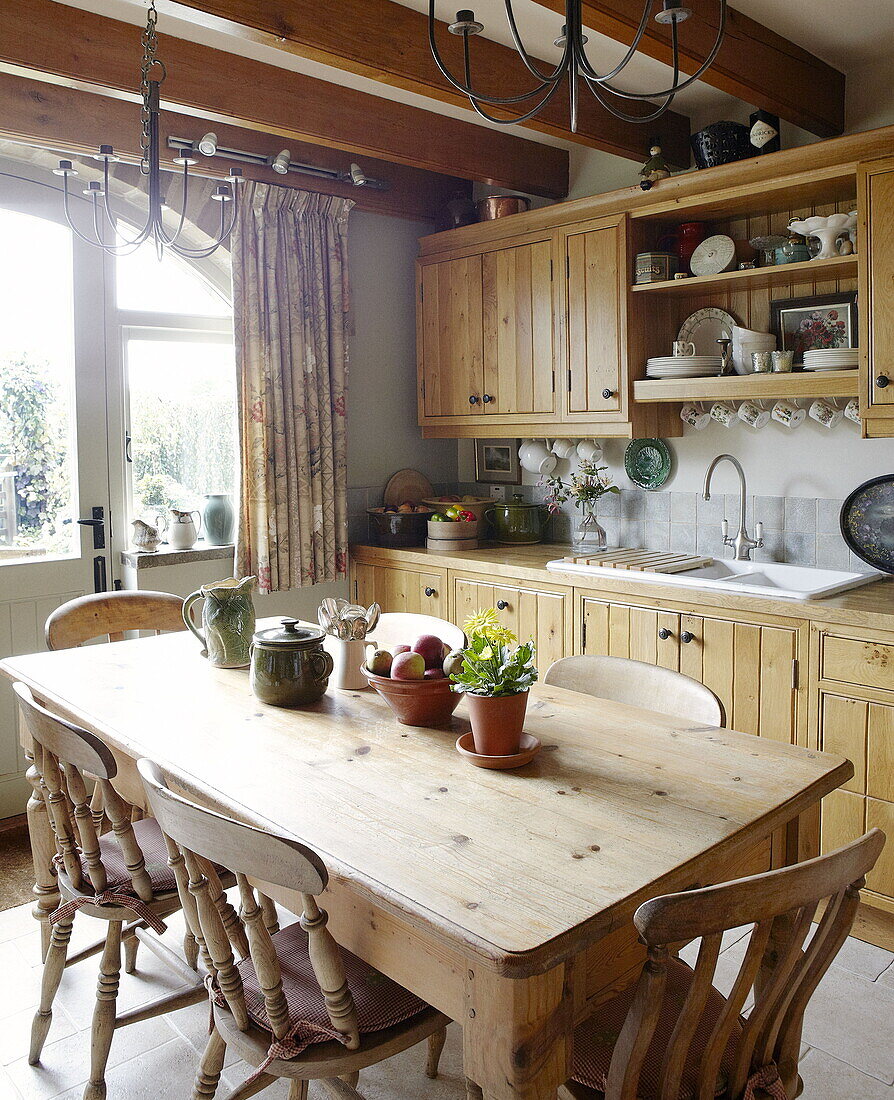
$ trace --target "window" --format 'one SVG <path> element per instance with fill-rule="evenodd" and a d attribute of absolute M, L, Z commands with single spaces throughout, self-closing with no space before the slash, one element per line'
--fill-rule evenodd
<path fill-rule="evenodd" d="M 63 557 L 75 554 L 79 545 L 74 524 L 77 495 L 74 426 L 74 276 L 71 231 L 59 224 L 15 210 L 0 208 L 0 235 L 7 260 L 0 267 L 0 562 L 33 557 Z"/>
<path fill-rule="evenodd" d="M 148 243 L 130 255 L 116 260 L 116 297 L 123 350 L 128 410 L 130 516 L 152 521 L 171 507 L 200 510 L 206 493 L 225 492 L 235 496 L 237 484 L 237 395 L 230 305 L 195 266 L 167 253 L 161 263 Z"/>

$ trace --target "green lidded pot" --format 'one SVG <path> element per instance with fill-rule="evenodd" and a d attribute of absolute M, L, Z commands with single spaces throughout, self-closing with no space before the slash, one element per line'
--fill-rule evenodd
<path fill-rule="evenodd" d="M 494 525 L 497 541 L 502 544 L 512 545 L 535 544 L 543 540 L 549 517 L 548 510 L 542 505 L 524 501 L 520 494 L 515 494 L 510 501 L 497 504 L 485 512 L 485 517 Z"/>
<path fill-rule="evenodd" d="M 323 647 L 324 631 L 315 627 L 302 626 L 297 619 L 283 618 L 280 626 L 259 630 L 252 639 L 250 680 L 253 693 L 260 701 L 276 706 L 290 707 L 308 705 L 319 700 L 326 691 L 329 677 L 333 669 L 333 658 Z"/>

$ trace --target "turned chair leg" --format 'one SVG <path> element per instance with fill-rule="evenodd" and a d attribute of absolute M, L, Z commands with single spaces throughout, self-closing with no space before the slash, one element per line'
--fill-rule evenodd
<path fill-rule="evenodd" d="M 307 1080 L 303 1080 L 293 1079 L 290 1084 L 288 1100 L 307 1100 L 309 1083 Z"/>
<path fill-rule="evenodd" d="M 133 931 L 130 934 L 125 936 L 123 940 L 124 956 L 124 969 L 126 974 L 132 974 L 136 971 L 137 953 L 139 945 L 139 940 Z"/>
<path fill-rule="evenodd" d="M 425 1072 L 427 1077 L 433 1079 L 437 1077 L 440 1058 L 447 1038 L 446 1027 L 429 1035 L 428 1040 L 428 1049 L 426 1067 Z"/>
<path fill-rule="evenodd" d="M 187 930 L 184 936 L 183 945 L 184 953 L 187 964 L 194 970 L 198 970 L 199 946 L 197 941 L 191 932 Z"/>
<path fill-rule="evenodd" d="M 359 1071 L 353 1071 L 352 1073 L 341 1075 L 340 1079 L 350 1086 L 352 1088 L 356 1089 L 359 1079 Z"/>
<path fill-rule="evenodd" d="M 100 970 L 97 988 L 97 997 L 92 1026 L 91 1045 L 91 1068 L 90 1079 L 85 1089 L 83 1100 L 106 1100 L 105 1071 L 115 1027 L 117 997 L 120 977 L 122 921 L 110 921 L 100 964 Z"/>
<path fill-rule="evenodd" d="M 220 1079 L 226 1052 L 226 1044 L 215 1026 L 210 1035 L 197 1072 L 193 1092 L 193 1100 L 211 1100 L 215 1095 Z"/>
<path fill-rule="evenodd" d="M 72 933 L 73 920 L 60 922 L 52 927 L 51 937 L 42 973 L 40 1003 L 32 1024 L 31 1040 L 28 1061 L 31 1066 L 39 1062 L 40 1056 L 52 1022 L 52 1006 L 64 971 L 68 945 Z"/>

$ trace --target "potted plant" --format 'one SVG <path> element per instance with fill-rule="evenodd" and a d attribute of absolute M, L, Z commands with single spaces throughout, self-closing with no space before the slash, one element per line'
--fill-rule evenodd
<path fill-rule="evenodd" d="M 602 550 L 608 545 L 606 533 L 596 518 L 596 507 L 601 497 L 607 494 L 620 494 L 619 488 L 613 484 L 607 466 L 597 466 L 594 461 L 583 460 L 567 484 L 559 477 L 546 478 L 547 493 L 543 500 L 552 514 L 557 512 L 560 505 L 570 499 L 580 510 L 581 516 L 573 538 L 574 548 L 580 550 Z"/>
<path fill-rule="evenodd" d="M 469 617 L 463 625 L 469 640 L 468 646 L 461 651 L 462 662 L 458 671 L 451 671 L 452 690 L 466 694 L 475 750 L 479 755 L 508 756 L 518 752 L 523 727 L 529 689 L 539 676 L 534 665 L 535 649 L 532 640 L 518 645 L 516 636 L 501 623 L 495 608 L 487 608 Z"/>

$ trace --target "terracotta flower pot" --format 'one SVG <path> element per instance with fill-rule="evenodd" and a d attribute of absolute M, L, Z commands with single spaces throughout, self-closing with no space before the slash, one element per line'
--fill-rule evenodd
<path fill-rule="evenodd" d="M 475 750 L 479 755 L 496 756 L 508 756 L 518 753 L 529 692 L 526 690 L 513 695 L 497 696 L 484 696 L 466 693 L 465 697 L 467 702 Z"/>

